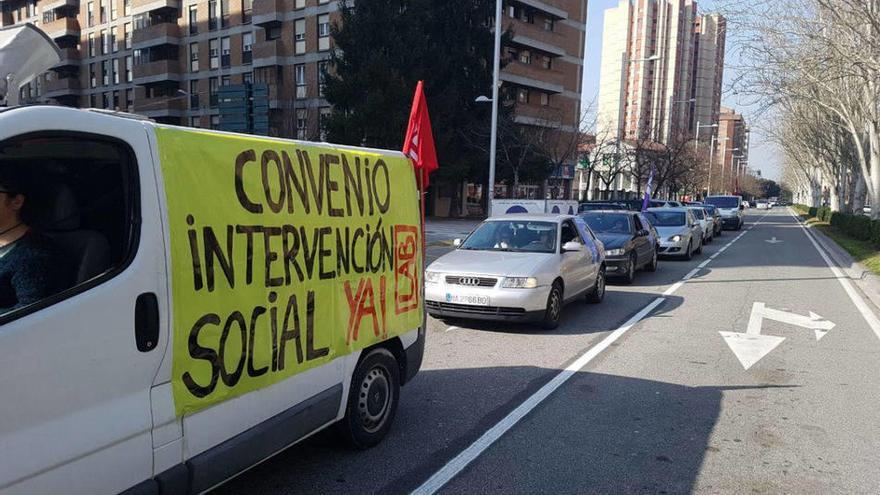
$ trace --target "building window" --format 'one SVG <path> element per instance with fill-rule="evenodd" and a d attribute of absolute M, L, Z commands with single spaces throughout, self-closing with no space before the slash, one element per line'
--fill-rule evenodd
<path fill-rule="evenodd" d="M 92 93 L 89 97 L 89 107 L 92 108 L 96 108 L 97 106 L 97 95 Z"/>
<path fill-rule="evenodd" d="M 126 67 L 126 71 L 125 78 L 126 82 L 132 82 L 133 78 L 133 56 L 126 56 L 125 61 Z"/>
<path fill-rule="evenodd" d="M 243 84 L 253 84 L 254 80 L 254 76 L 253 72 L 246 72 L 242 74 L 243 80 Z"/>
<path fill-rule="evenodd" d="M 294 8 L 297 9 L 301 9 L 305 8 L 306 1 L 304 0 L 295 0 Z"/>
<path fill-rule="evenodd" d="M 296 96 L 297 99 L 303 99 L 307 97 L 307 87 L 305 71 L 305 65 L 303 64 L 295 65 Z"/>
<path fill-rule="evenodd" d="M 295 30 L 294 34 L 295 48 L 295 54 L 304 54 L 306 50 L 305 31 L 306 27 L 306 23 L 305 19 L 299 19 L 295 21 Z"/>
<path fill-rule="evenodd" d="M 330 2 L 330 0 L 318 0 L 318 4 L 326 4 Z"/>
<path fill-rule="evenodd" d="M 198 15 L 196 5 L 191 5 L 188 9 L 189 35 L 194 35 L 198 33 L 198 23 L 197 19 Z"/>
<path fill-rule="evenodd" d="M 102 93 L 102 108 L 107 109 L 109 109 L 111 104 L 111 94 L 108 92 L 104 92 L 106 93 Z"/>
<path fill-rule="evenodd" d="M 118 58 L 114 58 L 112 62 L 113 82 L 115 84 L 119 84 L 120 82 L 119 65 L 119 60 Z"/>
<path fill-rule="evenodd" d="M 134 28 L 138 30 L 147 28 L 151 26 L 150 18 L 148 14 L 139 14 L 133 17 L 134 24 Z"/>
<path fill-rule="evenodd" d="M 231 59 L 230 50 L 231 42 L 230 37 L 222 37 L 221 40 L 221 67 L 225 68 L 229 68 L 231 64 Z"/>
<path fill-rule="evenodd" d="M 133 109 L 134 95 L 134 90 L 132 89 L 126 89 L 125 94 L 126 92 L 126 108 L 130 111 L 134 110 Z"/>
<path fill-rule="evenodd" d="M 253 0 L 242 0 L 242 23 L 247 24 L 251 23 L 252 17 Z"/>
<path fill-rule="evenodd" d="M 87 3 L 87 23 L 89 27 L 90 27 L 94 26 L 95 22 L 94 11 L 94 2 L 91 1 Z"/>
<path fill-rule="evenodd" d="M 112 108 L 117 111 L 119 111 L 120 110 L 119 91 L 113 91 L 112 94 Z"/>
<path fill-rule="evenodd" d="M 220 43 L 219 39 L 211 39 L 209 42 L 209 69 L 215 69 L 219 68 L 220 64 L 219 55 L 219 49 Z"/>
<path fill-rule="evenodd" d="M 547 56 L 542 56 L 542 67 L 545 69 L 550 70 L 552 67 L 552 61 L 551 57 Z"/>
<path fill-rule="evenodd" d="M 197 128 L 201 127 L 200 126 L 200 117 L 190 117 L 190 127 Z"/>
<path fill-rule="evenodd" d="M 242 36 L 242 64 L 250 64 L 252 61 L 253 33 L 245 32 Z"/>
<path fill-rule="evenodd" d="M 329 119 L 331 112 L 330 107 L 321 107 L 319 117 L 320 133 L 321 139 L 323 142 L 326 138 L 326 130 Z"/>
<path fill-rule="evenodd" d="M 189 49 L 190 71 L 193 72 L 199 72 L 199 43 L 195 42 L 190 44 Z"/>
<path fill-rule="evenodd" d="M 131 14 L 131 0 L 124 0 L 124 15 L 126 16 L 130 16 Z"/>
<path fill-rule="evenodd" d="M 218 101 L 218 94 L 219 79 L 216 77 L 209 77 L 209 106 L 216 109 Z"/>
<path fill-rule="evenodd" d="M 97 87 L 96 63 L 90 63 L 89 65 L 90 81 L 90 87 L 93 88 Z"/>
<path fill-rule="evenodd" d="M 102 86 L 109 86 L 110 76 L 110 72 L 111 68 L 110 67 L 109 60 L 105 60 L 101 62 L 102 72 Z"/>
<path fill-rule="evenodd" d="M 326 83 L 327 73 L 329 69 L 329 62 L 325 61 L 322 61 L 317 63 L 318 83 L 318 89 L 320 97 L 324 97 L 325 93 L 325 87 Z"/>
<path fill-rule="evenodd" d="M 103 24 L 107 22 L 107 11 L 106 7 L 105 0 L 101 0 L 100 6 L 99 7 L 100 19 L 100 23 Z M 106 104 L 105 107 L 106 109 Z"/>
<path fill-rule="evenodd" d="M 93 57 L 96 56 L 95 37 L 94 33 L 89 33 L 88 36 L 88 53 L 89 57 Z"/>
<path fill-rule="evenodd" d="M 100 30 L 100 37 L 102 48 L 102 54 L 105 55 L 110 53 L 109 38 L 107 30 Z"/>
<path fill-rule="evenodd" d="M 321 51 L 325 51 L 330 49 L 330 29 L 329 14 L 325 14 L 318 16 L 318 49 Z"/>
<path fill-rule="evenodd" d="M 114 25 L 114 27 L 110 29 L 109 34 L 110 38 L 110 42 L 112 49 L 113 53 L 117 53 L 119 49 L 116 32 L 116 28 Z"/>
<path fill-rule="evenodd" d="M 217 29 L 218 25 L 218 11 L 217 0 L 208 0 L 208 13 L 209 17 L 208 22 L 208 28 L 212 31 Z"/>
<path fill-rule="evenodd" d="M 210 119 L 210 124 L 212 129 L 219 129 L 220 123 L 220 119 L 218 115 L 212 115 Z"/>
<path fill-rule="evenodd" d="M 125 23 L 123 27 L 124 33 L 124 45 L 126 50 L 131 49 L 132 47 L 132 23 Z"/>
<path fill-rule="evenodd" d="M 273 26 L 265 29 L 266 36 L 266 40 L 269 41 L 276 40 L 281 38 L 281 34 L 282 32 L 280 26 Z"/>
<path fill-rule="evenodd" d="M 540 95 L 540 104 L 543 106 L 549 106 L 550 99 L 550 95 L 547 93 L 543 93 L 543 91 Z"/>
<path fill-rule="evenodd" d="M 230 19 L 229 0 L 220 0 L 220 8 L 221 28 L 225 28 L 229 27 L 230 23 Z"/>
<path fill-rule="evenodd" d="M 550 18 L 545 18 L 544 21 L 544 27 L 545 31 L 554 31 L 554 20 Z"/>
<path fill-rule="evenodd" d="M 112 20 L 116 20 L 118 16 L 118 11 L 117 4 L 116 0 L 110 0 L 110 19 Z"/>
<path fill-rule="evenodd" d="M 307 121 L 307 109 L 296 109 L 296 135 L 297 139 L 304 140 L 306 139 Z"/>
<path fill-rule="evenodd" d="M 531 54 L 529 50 L 523 50 L 519 52 L 519 61 L 524 64 L 530 64 L 531 62 Z"/>
<path fill-rule="evenodd" d="M 194 110 L 199 108 L 199 99 L 198 80 L 191 80 L 189 83 L 189 103 L 190 109 Z"/>
<path fill-rule="evenodd" d="M 520 103 L 528 103 L 529 101 L 529 93 L 528 89 L 522 88 L 518 88 L 517 91 L 517 101 Z"/>

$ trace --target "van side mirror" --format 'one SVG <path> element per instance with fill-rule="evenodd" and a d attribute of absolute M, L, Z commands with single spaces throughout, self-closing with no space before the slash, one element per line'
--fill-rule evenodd
<path fill-rule="evenodd" d="M 569 252 L 578 252 L 583 250 L 584 248 L 583 244 L 574 241 L 570 241 L 565 243 L 562 247 L 562 253 Z"/>
<path fill-rule="evenodd" d="M 453 240 L 453 246 L 456 247 L 460 247 L 462 243 L 462 239 L 458 238 L 457 238 Z"/>

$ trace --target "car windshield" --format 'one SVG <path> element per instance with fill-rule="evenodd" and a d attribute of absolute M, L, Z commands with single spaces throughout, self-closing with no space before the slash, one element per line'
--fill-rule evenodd
<path fill-rule="evenodd" d="M 729 197 L 708 197 L 705 202 L 713 205 L 718 208 L 739 208 L 739 201 L 737 197 Z"/>
<path fill-rule="evenodd" d="M 490 221 L 482 223 L 462 244 L 459 249 L 466 250 L 507 251 L 521 252 L 556 253 L 557 227 L 556 222 L 528 221 L 508 221 Z"/>
<path fill-rule="evenodd" d="M 627 215 L 621 214 L 587 213 L 583 218 L 592 230 L 597 233 L 632 234 Z"/>
<path fill-rule="evenodd" d="M 666 212 L 654 211 L 652 212 L 647 212 L 646 215 L 655 227 L 681 226 L 685 225 L 685 213 L 681 212 Z"/>
<path fill-rule="evenodd" d="M 704 205 L 703 207 L 710 215 L 714 215 L 716 210 L 716 207 L 711 205 Z"/>
<path fill-rule="evenodd" d="M 700 208 L 695 208 L 691 210 L 696 218 L 702 221 L 705 217 L 704 212 L 705 211 Z"/>
<path fill-rule="evenodd" d="M 584 203 L 579 206 L 579 209 L 582 213 L 583 211 L 604 210 L 621 210 L 625 209 L 622 205 L 606 203 Z"/>

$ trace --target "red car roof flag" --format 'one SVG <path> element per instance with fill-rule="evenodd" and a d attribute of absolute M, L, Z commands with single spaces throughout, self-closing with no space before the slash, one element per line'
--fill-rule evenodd
<path fill-rule="evenodd" d="M 427 187 L 429 175 L 439 167 L 437 160 L 435 147 L 428 109 L 423 89 L 423 81 L 419 81 L 416 88 L 403 149 L 403 153 L 412 160 L 413 165 L 418 174 L 419 182 L 421 187 Z"/>

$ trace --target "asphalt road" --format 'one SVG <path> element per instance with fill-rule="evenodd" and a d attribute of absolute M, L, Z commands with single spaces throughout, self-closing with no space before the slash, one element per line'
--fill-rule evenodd
<path fill-rule="evenodd" d="M 873 315 L 871 308 L 859 308 L 786 208 L 748 214 L 746 231 L 726 232 L 691 262 L 663 260 L 657 273 L 640 273 L 633 286 L 611 285 L 603 305 L 576 303 L 566 306 L 561 327 L 549 332 L 526 325 L 457 322 L 454 328 L 430 319 L 425 361 L 418 377 L 404 389 L 393 430 L 380 446 L 362 453 L 339 446 L 330 435 L 319 435 L 282 453 L 220 488 L 217 493 L 433 493 L 767 493 L 878 493 L 880 485 L 880 425 L 877 420 L 880 407 L 880 324 L 872 328 L 860 311 Z"/>

